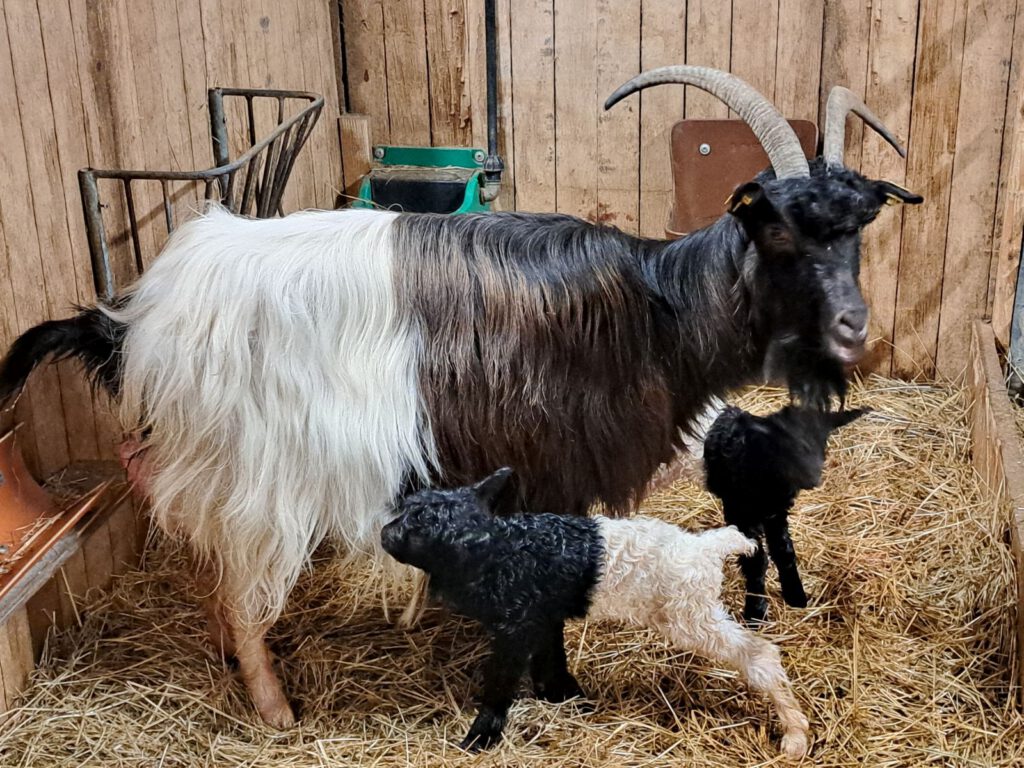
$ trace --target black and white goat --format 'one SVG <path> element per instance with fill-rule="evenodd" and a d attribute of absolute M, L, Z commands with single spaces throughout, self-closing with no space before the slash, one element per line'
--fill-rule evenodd
<path fill-rule="evenodd" d="M 739 558 L 746 581 L 745 619 L 749 622 L 762 622 L 766 616 L 765 577 L 767 564 L 763 541 L 778 570 L 783 599 L 790 606 L 805 607 L 807 603 L 788 526 L 788 515 L 799 492 L 820 486 L 829 434 L 868 412 L 864 409 L 829 411 L 789 405 L 767 416 L 760 417 L 731 406 L 726 408 L 711 427 L 703 444 L 707 488 L 722 500 L 725 522 L 758 542 L 756 551 Z"/>
<path fill-rule="evenodd" d="M 397 560 L 428 572 L 431 593 L 458 613 L 481 622 L 491 637 L 491 654 L 486 663 L 480 710 L 461 746 L 484 749 L 499 741 L 519 680 L 529 668 L 538 697 L 559 702 L 583 693 L 567 667 L 563 635 L 565 620 L 577 618 L 617 621 L 657 629 L 675 648 L 694 651 L 739 671 L 750 687 L 771 697 L 784 728 L 782 747 L 786 758 L 798 759 L 806 755 L 809 725 L 792 693 L 776 646 L 734 621 L 721 601 L 724 561 L 732 555 L 750 553 L 756 545 L 732 527 L 692 534 L 661 520 L 643 517 L 621 520 L 601 516 L 586 518 L 546 514 L 494 514 L 512 472 L 505 468 L 474 485 L 444 491 L 422 490 L 404 499 L 397 518 L 382 529 L 382 547 Z"/>
<path fill-rule="evenodd" d="M 786 120 L 758 93 L 732 75 L 696 67 L 671 67 L 638 76 L 614 95 L 610 102 L 658 82 L 689 83 L 717 95 L 753 126 L 775 169 L 737 190 L 727 214 L 707 228 L 670 243 L 644 239 L 565 215 L 513 213 L 455 216 L 367 211 L 304 212 L 273 220 L 248 220 L 215 209 L 177 229 L 158 258 L 114 307 L 87 309 L 73 319 L 43 323 L 19 337 L 0 367 L 0 408 L 9 403 L 47 355 L 78 356 L 119 399 L 124 429 L 145 435 L 133 474 L 143 477 L 158 525 L 187 539 L 218 573 L 213 633 L 238 657 L 241 671 L 264 721 L 284 728 L 295 721 L 263 640 L 316 543 L 330 535 L 355 550 L 373 550 L 390 506 L 403 489 L 433 482 L 466 483 L 498 466 L 514 466 L 530 509 L 584 514 L 596 501 L 618 514 L 635 507 L 657 468 L 687 444 L 695 417 L 729 391 L 773 372 L 805 399 L 821 402 L 843 387 L 842 366 L 862 355 L 868 314 L 858 286 L 860 232 L 887 202 L 920 202 L 920 197 L 841 167 L 842 131 L 849 102 L 830 112 L 823 160 L 809 167 Z"/>

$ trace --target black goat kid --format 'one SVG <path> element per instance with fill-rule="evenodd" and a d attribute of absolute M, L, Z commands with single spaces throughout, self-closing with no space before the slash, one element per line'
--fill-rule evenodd
<path fill-rule="evenodd" d="M 756 416 L 734 407 L 727 407 L 714 423 L 706 438 L 704 461 L 708 489 L 722 500 L 725 521 L 759 543 L 753 555 L 741 555 L 740 562 L 746 581 L 745 619 L 749 622 L 763 622 L 767 613 L 765 590 L 766 557 L 764 547 L 777 567 L 784 601 L 790 606 L 806 607 L 807 599 L 798 570 L 795 552 L 788 528 L 788 515 L 799 492 L 820 486 L 828 436 L 834 431 L 866 413 L 866 408 L 829 412 L 790 405 L 765 417 Z"/>
<path fill-rule="evenodd" d="M 563 635 L 565 619 L 584 617 L 588 609 L 590 592 L 598 579 L 602 550 L 596 519 L 553 515 L 517 515 L 506 520 L 494 517 L 491 510 L 510 506 L 511 470 L 502 469 L 473 486 L 444 491 L 424 490 L 409 496 L 401 507 L 402 516 L 382 528 L 382 547 L 400 562 L 422 569 L 430 575 L 430 593 L 461 615 L 479 621 L 492 636 L 491 654 L 484 668 L 484 686 L 479 713 L 461 747 L 473 749 L 488 748 L 500 740 L 508 709 L 521 676 L 528 664 L 538 698 L 557 703 L 583 694 L 567 667 Z"/>

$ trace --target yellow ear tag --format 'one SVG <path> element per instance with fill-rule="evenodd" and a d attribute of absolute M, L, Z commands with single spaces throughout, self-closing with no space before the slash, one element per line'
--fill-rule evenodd
<path fill-rule="evenodd" d="M 900 197 L 896 195 L 891 193 L 887 193 L 886 205 L 890 206 L 895 205 L 899 205 L 903 203 L 903 201 Z"/>
<path fill-rule="evenodd" d="M 734 212 L 741 207 L 749 206 L 752 202 L 752 198 L 749 194 L 745 194 L 741 199 L 730 207 L 729 210 Z M 732 200 L 732 196 L 730 195 L 726 202 L 727 206 Z"/>

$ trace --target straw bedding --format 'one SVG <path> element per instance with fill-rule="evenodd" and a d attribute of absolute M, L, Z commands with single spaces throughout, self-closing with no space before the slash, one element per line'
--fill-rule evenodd
<path fill-rule="evenodd" d="M 505 744 L 487 756 L 468 756 L 453 746 L 472 722 L 476 672 L 486 646 L 477 628 L 432 608 L 412 631 L 397 630 L 385 617 L 379 578 L 366 566 L 344 568 L 326 547 L 293 595 L 288 614 L 271 633 L 288 689 L 300 706 L 301 725 L 282 735 L 260 726 L 232 672 L 209 655 L 187 560 L 177 545 L 157 537 L 148 551 L 143 571 L 122 578 L 111 593 L 97 598 L 83 611 L 83 624 L 53 638 L 16 715 L 0 726 L 0 764 L 32 766 L 303 766 L 395 765 L 633 766 L 647 765 L 744 766 L 776 762 L 779 737 L 767 705 L 729 674 L 687 654 L 676 653 L 648 632 L 577 623 L 568 632 L 569 663 L 592 698 L 594 712 L 571 702 L 557 706 L 524 698 L 513 705 Z M 872 379 L 854 388 L 850 401 L 878 409 L 834 437 L 824 487 L 799 497 L 791 525 L 812 607 L 790 610 L 777 597 L 777 582 L 770 581 L 772 625 L 767 630 L 783 648 L 784 662 L 815 731 L 811 763 L 823 766 L 1008 766 L 1024 762 L 1024 720 L 1012 708 L 1012 566 L 1001 515 L 985 497 L 970 467 L 965 395 L 959 390 Z M 649 499 L 643 511 L 697 528 L 718 524 L 715 502 L 698 488 L 681 482 Z M 755 391 L 742 398 L 746 406 L 763 413 L 782 401 L 778 392 Z M 726 585 L 729 605 L 742 607 L 742 586 L 735 571 Z M 388 596 L 393 618 L 404 595 L 397 589 Z"/>

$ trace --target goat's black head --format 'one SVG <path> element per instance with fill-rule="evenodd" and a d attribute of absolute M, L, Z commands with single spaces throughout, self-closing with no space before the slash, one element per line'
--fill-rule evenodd
<path fill-rule="evenodd" d="M 619 88 L 605 103 L 606 109 L 628 95 L 651 85 L 681 83 L 699 87 L 718 97 L 747 122 L 765 149 L 772 167 L 753 182 L 741 186 L 732 197 L 729 210 L 742 224 L 757 254 L 741 264 L 761 340 L 765 345 L 767 374 L 785 379 L 796 399 L 824 405 L 832 394 L 845 395 L 844 366 L 859 362 L 866 348 L 868 311 L 859 288 L 860 232 L 887 203 L 921 203 L 920 197 L 887 182 L 869 180 L 842 165 L 846 115 L 853 111 L 905 156 L 897 140 L 855 94 L 840 86 L 832 90 L 827 105 L 822 158 L 810 166 L 790 125 L 762 95 L 734 75 L 702 67 L 671 66 L 642 73 Z"/>
<path fill-rule="evenodd" d="M 759 330 L 767 340 L 766 366 L 768 375 L 786 379 L 793 394 L 806 402 L 827 399 L 829 389 L 842 396 L 846 390 L 843 367 L 858 362 L 864 354 L 868 331 L 868 311 L 859 286 L 861 232 L 887 203 L 918 202 L 922 199 L 888 182 L 871 180 L 843 167 L 829 167 L 816 160 L 811 176 L 781 179 L 768 178 L 740 186 L 732 196 L 729 210 L 742 224 L 757 252 L 745 267 L 745 276 Z"/>
<path fill-rule="evenodd" d="M 513 470 L 503 467 L 478 483 L 449 490 L 421 490 L 407 496 L 399 504 L 398 517 L 382 528 L 381 543 L 384 550 L 398 561 L 434 573 L 444 568 L 456 566 L 478 546 L 484 544 L 494 532 L 492 524 L 494 513 L 507 511 L 514 496 Z"/>

